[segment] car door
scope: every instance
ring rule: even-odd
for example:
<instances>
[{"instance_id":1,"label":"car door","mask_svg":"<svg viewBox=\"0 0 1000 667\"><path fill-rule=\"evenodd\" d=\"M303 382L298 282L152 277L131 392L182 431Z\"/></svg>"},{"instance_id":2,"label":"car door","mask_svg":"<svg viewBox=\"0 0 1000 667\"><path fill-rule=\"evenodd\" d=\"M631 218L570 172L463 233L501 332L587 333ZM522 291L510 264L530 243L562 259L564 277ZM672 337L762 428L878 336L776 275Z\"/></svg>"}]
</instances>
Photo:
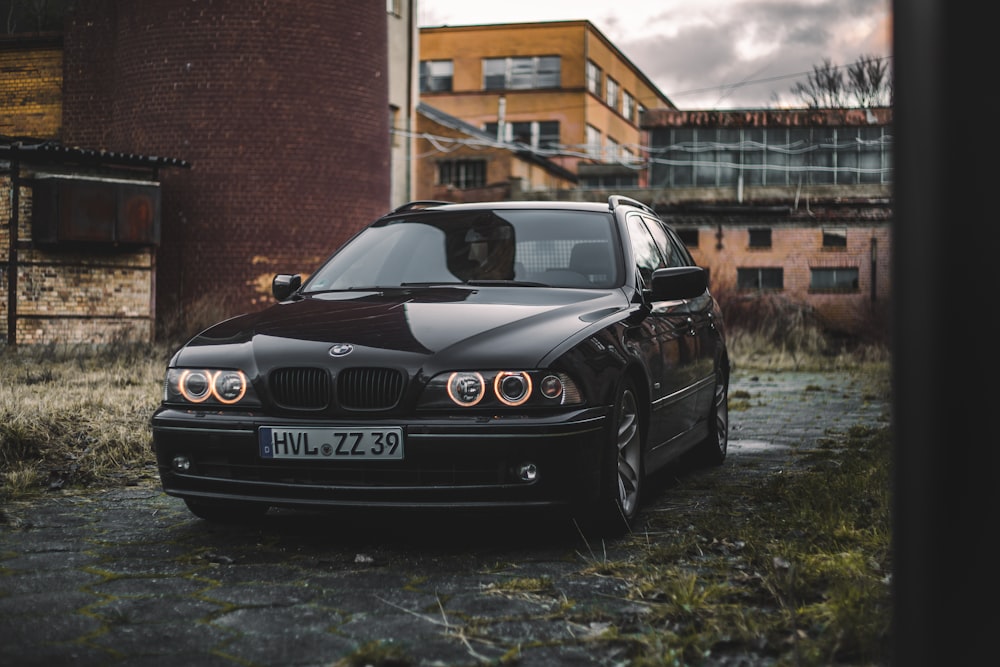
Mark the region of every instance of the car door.
<instances>
[{"instance_id":1,"label":"car door","mask_svg":"<svg viewBox=\"0 0 1000 667\"><path fill-rule=\"evenodd\" d=\"M715 316L713 299L707 289L702 295L685 301L684 305L675 309L679 313L685 313L688 326L686 342L690 350L691 363L686 369L685 383L694 390L696 407L689 415L694 418L707 414L714 396L714 378L715 360L719 339L714 320ZM646 218L655 239L667 258L668 266L695 266L696 264L685 246L673 230L662 221Z\"/></svg>"},{"instance_id":2,"label":"car door","mask_svg":"<svg viewBox=\"0 0 1000 667\"><path fill-rule=\"evenodd\" d=\"M693 426L693 416L688 415L695 406L690 387L694 373L693 366L697 350L686 302L678 301L649 302L649 314L637 329L630 332L630 343L636 346L644 359L650 375L651 387L651 408L649 433L651 450L664 445ZM653 270L667 267L669 259L664 253L654 234L654 230L663 230L651 223L640 213L628 213L626 220L638 280L648 299Z\"/></svg>"}]
</instances>

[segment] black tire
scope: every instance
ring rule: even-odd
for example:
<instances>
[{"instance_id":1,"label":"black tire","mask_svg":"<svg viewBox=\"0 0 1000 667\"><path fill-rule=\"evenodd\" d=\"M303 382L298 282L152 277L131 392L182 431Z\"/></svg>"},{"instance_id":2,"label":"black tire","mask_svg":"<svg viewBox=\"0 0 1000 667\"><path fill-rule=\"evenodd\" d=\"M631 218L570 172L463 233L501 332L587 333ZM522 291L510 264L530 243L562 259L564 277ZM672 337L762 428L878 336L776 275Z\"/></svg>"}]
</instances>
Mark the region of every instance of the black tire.
<instances>
[{"instance_id":1,"label":"black tire","mask_svg":"<svg viewBox=\"0 0 1000 667\"><path fill-rule=\"evenodd\" d=\"M594 516L587 524L602 537L619 536L630 530L637 514L642 498L645 470L644 464L643 433L637 395L633 383L625 379L618 392L613 415L613 420L606 448L601 497Z\"/></svg>"},{"instance_id":2,"label":"black tire","mask_svg":"<svg viewBox=\"0 0 1000 667\"><path fill-rule=\"evenodd\" d=\"M708 418L708 436L696 446L694 453L697 464L705 466L719 466L725 461L728 449L729 422L728 413L728 398L729 378L728 365L722 362L716 364L716 376L712 406Z\"/></svg>"},{"instance_id":3,"label":"black tire","mask_svg":"<svg viewBox=\"0 0 1000 667\"><path fill-rule=\"evenodd\" d=\"M259 519L269 510L268 506L259 504L236 501L199 499L185 498L184 501L191 513L204 520L216 523L249 523Z\"/></svg>"}]
</instances>

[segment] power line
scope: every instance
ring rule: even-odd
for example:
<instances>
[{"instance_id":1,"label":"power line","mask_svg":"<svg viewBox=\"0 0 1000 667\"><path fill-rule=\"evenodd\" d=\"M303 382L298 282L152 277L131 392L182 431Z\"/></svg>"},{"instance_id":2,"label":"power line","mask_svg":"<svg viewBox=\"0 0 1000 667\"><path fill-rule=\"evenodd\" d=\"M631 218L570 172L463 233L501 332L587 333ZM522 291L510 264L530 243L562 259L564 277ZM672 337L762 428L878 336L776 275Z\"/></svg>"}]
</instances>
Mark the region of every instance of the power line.
<instances>
[{"instance_id":1,"label":"power line","mask_svg":"<svg viewBox=\"0 0 1000 667\"><path fill-rule=\"evenodd\" d=\"M744 80L740 82L677 92L672 93L667 96L671 98L684 95L718 91L727 91L746 86L767 83L782 80L796 78L813 74L814 70L812 71L781 75L759 79ZM893 56L884 56L874 59L878 62L892 60ZM832 68L836 70L848 69L856 63L850 65L839 65Z\"/></svg>"}]
</instances>

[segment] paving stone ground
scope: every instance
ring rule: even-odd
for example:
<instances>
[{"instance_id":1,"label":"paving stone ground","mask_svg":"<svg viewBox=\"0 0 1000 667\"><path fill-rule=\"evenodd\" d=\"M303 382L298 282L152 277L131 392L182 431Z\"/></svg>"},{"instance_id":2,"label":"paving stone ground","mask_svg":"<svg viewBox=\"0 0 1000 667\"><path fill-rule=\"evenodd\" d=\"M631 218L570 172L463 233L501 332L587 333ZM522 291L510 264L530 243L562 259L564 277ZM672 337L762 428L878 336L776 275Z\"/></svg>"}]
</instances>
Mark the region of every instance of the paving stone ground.
<instances>
[{"instance_id":1,"label":"paving stone ground","mask_svg":"<svg viewBox=\"0 0 1000 667\"><path fill-rule=\"evenodd\" d=\"M624 649L611 642L587 642L607 627L600 622L567 622L560 608L573 604L573 618L616 619L626 625L641 612L618 579L589 572L594 546L583 540L571 522L529 516L497 517L414 514L322 514L274 510L253 526L216 526L193 517L179 499L168 497L152 482L137 486L79 491L5 506L0 513L0 666L282 667L334 665L380 642L388 664L447 666L512 663L520 666L628 664ZM889 406L872 398L860 382L838 373L736 373L731 393L746 396L744 409L731 411L730 455L723 467L698 474L728 475L752 468L766 473L790 464L790 453L855 424L885 424ZM699 500L664 489L654 494L644 512L669 511L675 503ZM601 558L628 559L629 540L601 544ZM546 581L540 589L511 592L511 581Z\"/></svg>"}]
</instances>

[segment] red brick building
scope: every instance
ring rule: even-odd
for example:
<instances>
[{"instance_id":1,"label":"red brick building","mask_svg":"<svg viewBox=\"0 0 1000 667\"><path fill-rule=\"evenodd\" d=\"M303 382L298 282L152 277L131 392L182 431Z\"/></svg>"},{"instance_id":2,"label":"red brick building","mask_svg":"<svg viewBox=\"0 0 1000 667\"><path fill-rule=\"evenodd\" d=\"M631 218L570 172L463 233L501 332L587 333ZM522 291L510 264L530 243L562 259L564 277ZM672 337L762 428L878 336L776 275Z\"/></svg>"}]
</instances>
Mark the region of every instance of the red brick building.
<instances>
[{"instance_id":1,"label":"red brick building","mask_svg":"<svg viewBox=\"0 0 1000 667\"><path fill-rule=\"evenodd\" d=\"M6 108L19 109L17 122L0 124L0 134L41 136L86 149L182 158L191 168L161 172L161 237L155 256L155 317L161 329L174 330L261 307L270 300L269 285L274 272L307 272L364 223L385 211L390 205L386 14L382 4L324 0L279 0L263 3L216 0L210 4L191 0L79 0L67 16L62 34L54 37L47 50L33 49L55 72L61 59L60 77L26 73L22 78L33 90L3 101ZM49 104L29 114L24 107L41 90Z\"/></svg>"}]
</instances>

